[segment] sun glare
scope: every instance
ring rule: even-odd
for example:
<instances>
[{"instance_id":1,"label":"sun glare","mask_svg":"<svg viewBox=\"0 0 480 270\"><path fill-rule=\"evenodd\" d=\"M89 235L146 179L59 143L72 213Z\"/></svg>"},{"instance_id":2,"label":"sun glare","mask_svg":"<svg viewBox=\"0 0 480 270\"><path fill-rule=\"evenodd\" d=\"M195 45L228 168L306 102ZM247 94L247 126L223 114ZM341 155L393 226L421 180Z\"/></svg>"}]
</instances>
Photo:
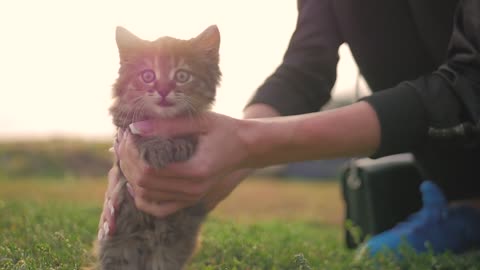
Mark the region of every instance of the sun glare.
<instances>
[{"instance_id":1,"label":"sun glare","mask_svg":"<svg viewBox=\"0 0 480 270\"><path fill-rule=\"evenodd\" d=\"M295 1L223 1L219 0L199 1L54 1L32 1L0 1L0 32L2 36L2 45L0 51L0 94L0 115L1 137L62 136L91 137L109 137L114 131L107 110L111 102L111 86L114 81L118 67L118 57L114 37L115 26L122 25L143 39L153 39L165 35L183 38L193 37L212 24L218 25L222 36L221 53L221 69L224 74L214 111L240 118L243 106L255 90L280 62L294 28L297 14Z\"/></svg>"}]
</instances>

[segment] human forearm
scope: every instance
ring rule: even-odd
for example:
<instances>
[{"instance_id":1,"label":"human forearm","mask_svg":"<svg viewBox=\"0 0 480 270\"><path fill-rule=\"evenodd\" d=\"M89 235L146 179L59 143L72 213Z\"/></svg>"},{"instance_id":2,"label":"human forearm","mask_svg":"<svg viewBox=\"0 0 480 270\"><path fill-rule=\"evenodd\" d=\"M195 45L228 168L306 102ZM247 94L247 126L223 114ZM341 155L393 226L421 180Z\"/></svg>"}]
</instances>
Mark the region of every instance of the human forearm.
<instances>
[{"instance_id":1,"label":"human forearm","mask_svg":"<svg viewBox=\"0 0 480 270\"><path fill-rule=\"evenodd\" d=\"M253 104L244 109L243 116L244 119L255 118L275 117L280 116L280 113L277 111L271 106L266 104L258 103L257 104Z\"/></svg>"},{"instance_id":2,"label":"human forearm","mask_svg":"<svg viewBox=\"0 0 480 270\"><path fill-rule=\"evenodd\" d=\"M378 144L379 130L376 115L367 103L361 102L350 106L332 111L286 117L253 118L240 120L214 113L206 113L201 117L202 121L186 117L173 120L165 119L133 123L132 131L138 136L155 136L174 137L189 134L198 134L199 142L195 154L188 161L170 164L160 170L153 170L138 162L138 151L133 146L132 135L128 136L119 147L119 157L121 161L122 171L131 173L126 174L134 188L141 191L138 199L153 208L157 216L164 216L201 199L209 209L213 208L233 190L252 169L269 165L294 161L329 158L341 156L365 155L373 152ZM271 107L258 105L247 109L244 117L258 117L270 115L279 115ZM161 202L167 197L173 202L156 206L148 203L149 197ZM125 149L131 149L132 153L128 154Z\"/></svg>"},{"instance_id":3,"label":"human forearm","mask_svg":"<svg viewBox=\"0 0 480 270\"><path fill-rule=\"evenodd\" d=\"M370 105L364 101L355 104L334 110L295 116L248 120L243 120L241 136L248 148L249 153L244 165L248 167L260 167L287 162L320 159L324 159L347 156L361 156L373 154L380 143L380 128L376 114Z\"/></svg>"}]
</instances>

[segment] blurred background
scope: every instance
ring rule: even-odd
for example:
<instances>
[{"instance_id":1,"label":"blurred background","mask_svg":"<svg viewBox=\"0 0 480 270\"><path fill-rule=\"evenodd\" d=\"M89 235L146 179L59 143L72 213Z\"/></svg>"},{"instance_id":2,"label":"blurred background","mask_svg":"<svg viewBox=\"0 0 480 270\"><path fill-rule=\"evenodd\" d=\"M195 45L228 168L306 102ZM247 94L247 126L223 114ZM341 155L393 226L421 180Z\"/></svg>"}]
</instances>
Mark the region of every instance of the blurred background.
<instances>
[{"instance_id":1,"label":"blurred background","mask_svg":"<svg viewBox=\"0 0 480 270\"><path fill-rule=\"evenodd\" d=\"M116 77L119 61L114 36L115 26L122 25L143 39L153 39L165 35L189 39L211 24L217 24L222 34L221 55L221 66L223 77L214 111L234 117L241 117L243 107L256 89L281 61L296 23L296 1L248 1L234 2L217 0L195 1L92 1L29 1L0 1L0 31L2 38L0 53L0 174L6 177L45 176L68 176L103 175L110 165L110 158L107 151L114 131L108 111L111 101L111 87ZM333 98L328 108L349 104L354 100L357 87L361 96L369 92L363 80L358 80L358 71L347 46L341 46L338 79L332 93ZM264 171L278 175L298 175L308 177L329 177L334 176L343 160L300 163Z\"/></svg>"}]
</instances>

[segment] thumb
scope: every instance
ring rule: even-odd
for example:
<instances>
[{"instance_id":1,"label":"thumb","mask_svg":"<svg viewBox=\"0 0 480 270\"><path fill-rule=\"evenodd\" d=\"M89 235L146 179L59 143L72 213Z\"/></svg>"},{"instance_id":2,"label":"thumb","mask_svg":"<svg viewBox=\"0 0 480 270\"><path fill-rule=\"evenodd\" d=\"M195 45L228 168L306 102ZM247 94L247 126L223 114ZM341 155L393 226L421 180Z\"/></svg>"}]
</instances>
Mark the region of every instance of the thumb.
<instances>
[{"instance_id":1,"label":"thumb","mask_svg":"<svg viewBox=\"0 0 480 270\"><path fill-rule=\"evenodd\" d=\"M194 118L190 117L178 117L174 118L162 119L157 119L147 120L133 123L129 126L131 133L142 136L158 136L168 138L178 136L191 135L205 133L207 130L206 119L204 118L201 119L197 117Z\"/></svg>"}]
</instances>

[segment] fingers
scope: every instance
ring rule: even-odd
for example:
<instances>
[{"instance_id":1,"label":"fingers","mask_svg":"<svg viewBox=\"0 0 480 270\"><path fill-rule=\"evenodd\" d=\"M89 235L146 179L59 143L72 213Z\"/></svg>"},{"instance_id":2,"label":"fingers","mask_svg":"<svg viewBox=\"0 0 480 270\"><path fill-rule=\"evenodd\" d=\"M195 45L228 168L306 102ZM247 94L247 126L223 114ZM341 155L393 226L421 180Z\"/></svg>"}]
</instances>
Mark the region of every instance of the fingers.
<instances>
[{"instance_id":1,"label":"fingers","mask_svg":"<svg viewBox=\"0 0 480 270\"><path fill-rule=\"evenodd\" d=\"M144 136L151 136L155 135L164 137L168 138L178 136L200 134L205 133L208 128L208 123L210 122L208 113L201 117L182 117L165 119L161 119L142 121L133 123L129 126L132 133L137 135Z\"/></svg>"},{"instance_id":2,"label":"fingers","mask_svg":"<svg viewBox=\"0 0 480 270\"><path fill-rule=\"evenodd\" d=\"M132 187L134 196L134 198L140 198L147 201L159 203L161 202L172 201L193 202L200 200L204 193L199 191L200 192L196 192L174 191L167 191L163 189L159 190L160 189L143 188L139 186L134 186L136 187Z\"/></svg>"},{"instance_id":3,"label":"fingers","mask_svg":"<svg viewBox=\"0 0 480 270\"><path fill-rule=\"evenodd\" d=\"M131 126L132 133L127 129L123 134L119 136L118 155L122 171L130 182L150 176L151 177L155 175L156 178L164 178L169 177L177 179L181 178L201 180L211 176L212 168L205 162L210 160L205 158L205 154L201 155L197 154L185 162L173 163L160 170L154 170L148 166L140 156L139 152L134 142L132 134L140 134L141 136L156 135L160 132L162 136L168 137L196 133L202 133L206 129L207 125L202 123L208 122L208 120L202 121L190 118L179 118L174 120L170 119L152 120L133 123ZM214 152L209 144L205 147L200 136L198 145L202 148L197 149L197 152L208 153Z\"/></svg>"},{"instance_id":4,"label":"fingers","mask_svg":"<svg viewBox=\"0 0 480 270\"><path fill-rule=\"evenodd\" d=\"M191 194L195 194L197 190L202 188L193 183L192 185L191 173L185 173L182 171L176 172L174 163L161 170L155 170L151 168L141 159L137 147L134 145L133 136L130 132L125 131L122 141L119 144L119 163L122 172L130 183L136 188L137 186L151 190L157 189L167 192ZM193 161L188 161L182 164L182 170ZM175 176L169 178L168 175ZM186 177L182 178L183 173ZM173 165L172 169L168 168Z\"/></svg>"},{"instance_id":5,"label":"fingers","mask_svg":"<svg viewBox=\"0 0 480 270\"><path fill-rule=\"evenodd\" d=\"M122 160L133 160L138 159L140 155L134 143L133 137L130 131L126 129L123 133L118 139L119 143L118 144L118 151L119 159Z\"/></svg>"},{"instance_id":6,"label":"fingers","mask_svg":"<svg viewBox=\"0 0 480 270\"><path fill-rule=\"evenodd\" d=\"M169 215L200 200L206 193L208 187L208 183L201 181L194 181L189 177L183 178L179 177L178 173L172 174L176 177L163 177L164 169L160 170L155 170L149 167L141 158L138 150L135 144L134 137L130 131L126 131L118 134L118 141L115 147L118 158L121 171L128 181L127 189L134 199L138 209L155 216L162 217ZM115 227L109 226L116 215L111 215L105 210L104 218L107 222L107 225L103 225L105 231L111 232ZM189 129L189 120L185 120L184 124L188 127L184 129L172 129L172 132L189 132L193 130L202 130L194 126L193 129ZM110 209L107 203L105 209ZM168 127L168 123L161 128Z\"/></svg>"},{"instance_id":7,"label":"fingers","mask_svg":"<svg viewBox=\"0 0 480 270\"><path fill-rule=\"evenodd\" d=\"M175 201L164 202L160 203L150 202L141 198L135 197L135 203L137 208L147 213L160 218L165 217L178 211L184 208L189 206L190 204L185 202Z\"/></svg>"},{"instance_id":8,"label":"fingers","mask_svg":"<svg viewBox=\"0 0 480 270\"><path fill-rule=\"evenodd\" d=\"M140 154L136 146L135 146L132 134L128 131L125 132L122 139L119 143L118 152L118 156L121 170L127 179L131 182L141 178L144 176L145 172L148 168L147 164L140 158Z\"/></svg>"},{"instance_id":9,"label":"fingers","mask_svg":"<svg viewBox=\"0 0 480 270\"><path fill-rule=\"evenodd\" d=\"M208 181L192 181L188 179L172 178L159 178L154 176L152 177L145 177L138 180L131 181L128 186L130 189L130 193L135 195L131 197L140 197L146 200L157 202L161 202L175 200L189 202L199 200L205 195L211 183Z\"/></svg>"},{"instance_id":10,"label":"fingers","mask_svg":"<svg viewBox=\"0 0 480 270\"><path fill-rule=\"evenodd\" d=\"M202 157L198 157L196 154L192 158L186 161L182 162L168 164L165 168L162 168L162 170L158 171L158 175L166 178L185 179L189 179L189 183L192 180L196 180L201 181L201 180L209 177L211 172L210 167L205 163L202 164Z\"/></svg>"}]
</instances>

